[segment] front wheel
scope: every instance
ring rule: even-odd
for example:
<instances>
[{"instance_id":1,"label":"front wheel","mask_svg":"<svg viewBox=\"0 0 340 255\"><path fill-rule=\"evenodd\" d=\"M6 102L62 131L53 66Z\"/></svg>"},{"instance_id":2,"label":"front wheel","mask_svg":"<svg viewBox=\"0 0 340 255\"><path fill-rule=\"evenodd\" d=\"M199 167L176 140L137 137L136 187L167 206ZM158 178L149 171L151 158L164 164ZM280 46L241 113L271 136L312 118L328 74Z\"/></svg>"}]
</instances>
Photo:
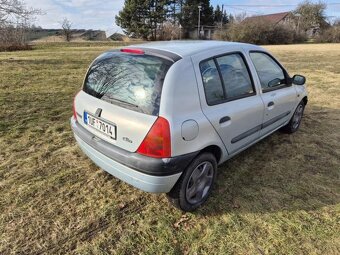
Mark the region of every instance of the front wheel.
<instances>
[{"instance_id":1,"label":"front wheel","mask_svg":"<svg viewBox=\"0 0 340 255\"><path fill-rule=\"evenodd\" d=\"M193 211L206 202L211 192L214 183L216 178L217 170L217 164L216 159L213 154L209 153L203 153L196 157L193 161L187 168L184 172L179 180L173 188L167 195L170 202L178 208L184 211Z\"/></svg>"},{"instance_id":2,"label":"front wheel","mask_svg":"<svg viewBox=\"0 0 340 255\"><path fill-rule=\"evenodd\" d=\"M297 107L291 119L288 124L281 129L284 133L288 133L290 134L296 132L300 126L304 111L305 105L303 101L301 101Z\"/></svg>"}]
</instances>

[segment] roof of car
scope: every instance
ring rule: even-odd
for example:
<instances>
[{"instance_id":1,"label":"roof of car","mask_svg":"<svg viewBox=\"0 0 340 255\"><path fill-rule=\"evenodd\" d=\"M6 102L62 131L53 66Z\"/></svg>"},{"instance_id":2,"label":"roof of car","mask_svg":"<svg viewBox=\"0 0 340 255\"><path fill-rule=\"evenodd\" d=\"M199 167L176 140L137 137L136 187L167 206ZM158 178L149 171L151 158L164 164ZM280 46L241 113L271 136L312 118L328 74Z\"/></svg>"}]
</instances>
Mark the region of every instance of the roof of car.
<instances>
[{"instance_id":1,"label":"roof of car","mask_svg":"<svg viewBox=\"0 0 340 255\"><path fill-rule=\"evenodd\" d=\"M244 48L261 49L259 46L248 44L232 42L218 41L188 40L182 41L164 41L154 42L128 46L135 48L144 48L153 49L171 52L176 54L182 57L186 56L190 56L203 51L212 49L220 47L240 46Z\"/></svg>"}]
</instances>

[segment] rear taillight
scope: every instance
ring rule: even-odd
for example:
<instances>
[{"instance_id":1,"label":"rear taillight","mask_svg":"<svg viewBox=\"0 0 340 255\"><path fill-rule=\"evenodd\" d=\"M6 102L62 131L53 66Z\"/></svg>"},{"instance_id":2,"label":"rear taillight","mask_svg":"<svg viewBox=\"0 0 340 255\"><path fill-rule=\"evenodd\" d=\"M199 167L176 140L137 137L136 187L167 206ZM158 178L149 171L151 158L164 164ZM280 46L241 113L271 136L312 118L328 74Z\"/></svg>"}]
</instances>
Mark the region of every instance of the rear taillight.
<instances>
[{"instance_id":1,"label":"rear taillight","mask_svg":"<svg viewBox=\"0 0 340 255\"><path fill-rule=\"evenodd\" d=\"M73 116L76 121L77 119L77 114L76 110L75 103L76 98L80 91L79 92L78 91L74 97L73 104Z\"/></svg>"},{"instance_id":2,"label":"rear taillight","mask_svg":"<svg viewBox=\"0 0 340 255\"><path fill-rule=\"evenodd\" d=\"M168 121L165 118L159 117L158 118L139 147L137 153L147 156L157 158L167 158L171 157L171 146L170 129Z\"/></svg>"}]
</instances>

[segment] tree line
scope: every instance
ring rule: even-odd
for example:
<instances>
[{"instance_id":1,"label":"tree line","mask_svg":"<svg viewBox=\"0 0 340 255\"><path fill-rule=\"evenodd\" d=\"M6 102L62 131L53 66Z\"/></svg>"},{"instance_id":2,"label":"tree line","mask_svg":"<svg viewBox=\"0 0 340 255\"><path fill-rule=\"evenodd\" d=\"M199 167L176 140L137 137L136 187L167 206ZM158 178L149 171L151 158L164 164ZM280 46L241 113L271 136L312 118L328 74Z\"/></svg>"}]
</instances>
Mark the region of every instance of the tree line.
<instances>
[{"instance_id":1,"label":"tree line","mask_svg":"<svg viewBox=\"0 0 340 255\"><path fill-rule=\"evenodd\" d=\"M214 9L209 0L147 0L143 1L133 0L125 0L124 6L123 8L116 17L116 24L122 28L127 35L131 37L155 40L158 39L162 39L162 33L167 27L172 26L174 30L180 27L185 32L198 26L198 16L200 12L200 23L206 26L212 26L223 23L224 24L228 23L233 17L227 14L219 5ZM199 11L199 6L201 6L201 10Z\"/></svg>"},{"instance_id":2,"label":"tree line","mask_svg":"<svg viewBox=\"0 0 340 255\"><path fill-rule=\"evenodd\" d=\"M339 22L328 22L327 20L326 11L327 5L321 2L315 3L307 0L302 2L286 16L286 20L278 23L269 22L263 18L255 16L246 18L238 22L233 22L217 33L214 34L215 39L250 43L263 45L264 44L283 44L302 43L308 40L313 40L316 42L340 42L340 29Z\"/></svg>"},{"instance_id":3,"label":"tree line","mask_svg":"<svg viewBox=\"0 0 340 255\"><path fill-rule=\"evenodd\" d=\"M183 35L184 38L188 38L190 32L198 28L199 13L200 11L200 27L214 26L214 39L238 41L261 44L293 43L306 41L307 37L311 37L309 32L314 29L312 37L321 37L327 29L328 37L327 41L339 41L339 29L334 27L330 36L329 31L330 24L326 20L325 12L327 5L321 2L316 3L306 0L300 3L295 10L291 10L289 24L275 24L261 18L248 20L245 12L235 16L227 13L223 6L218 5L214 8L210 3L210 0L146 0L142 1L136 0L125 0L124 7L115 18L116 24L121 27L126 35L133 38L141 38L145 40L161 40L178 39Z\"/></svg>"},{"instance_id":4,"label":"tree line","mask_svg":"<svg viewBox=\"0 0 340 255\"><path fill-rule=\"evenodd\" d=\"M150 40L162 40L179 39L189 37L189 32L197 30L199 10L200 5L200 26L214 26L215 30L213 39L245 42L259 44L293 43L306 41L306 34L316 27L317 33L312 37L318 42L340 42L340 21L335 21L332 25L328 22L325 14L326 4L320 2L314 3L308 0L302 2L291 12L293 21L289 26L272 24L262 20L246 20L247 14L234 15L228 15L226 9L219 5L214 8L208 0L125 0L124 7L115 18L116 22L129 37ZM0 51L6 50L29 49L27 35L34 26L33 22L36 15L43 14L40 10L27 7L22 0L0 0ZM63 33L66 41L71 41L71 22L65 18L61 24Z\"/></svg>"}]
</instances>

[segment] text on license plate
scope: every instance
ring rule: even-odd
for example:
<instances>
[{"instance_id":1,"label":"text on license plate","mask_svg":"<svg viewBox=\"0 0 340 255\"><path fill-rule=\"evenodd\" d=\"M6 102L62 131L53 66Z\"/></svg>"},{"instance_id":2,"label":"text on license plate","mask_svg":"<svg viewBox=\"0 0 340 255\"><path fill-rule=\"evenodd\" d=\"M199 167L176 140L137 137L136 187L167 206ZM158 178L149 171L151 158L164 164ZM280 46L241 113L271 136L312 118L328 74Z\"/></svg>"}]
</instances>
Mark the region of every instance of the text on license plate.
<instances>
[{"instance_id":1,"label":"text on license plate","mask_svg":"<svg viewBox=\"0 0 340 255\"><path fill-rule=\"evenodd\" d=\"M103 133L109 136L113 139L116 139L116 126L115 126L104 121L98 118L97 118L86 112L84 112L84 123Z\"/></svg>"}]
</instances>

